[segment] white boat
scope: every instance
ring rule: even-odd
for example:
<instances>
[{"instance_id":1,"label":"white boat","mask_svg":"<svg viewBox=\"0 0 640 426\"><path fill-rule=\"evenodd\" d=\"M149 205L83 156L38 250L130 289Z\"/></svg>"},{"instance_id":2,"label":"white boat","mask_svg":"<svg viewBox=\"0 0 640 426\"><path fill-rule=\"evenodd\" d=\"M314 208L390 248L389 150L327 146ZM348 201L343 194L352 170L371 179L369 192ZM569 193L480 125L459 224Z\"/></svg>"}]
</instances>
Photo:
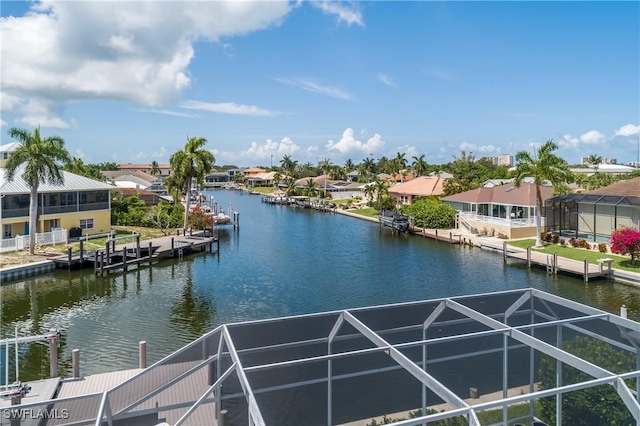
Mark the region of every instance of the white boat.
<instances>
[{"instance_id":1,"label":"white boat","mask_svg":"<svg viewBox=\"0 0 640 426\"><path fill-rule=\"evenodd\" d=\"M231 222L231 218L230 216L226 214L222 210L217 213L211 215L212 219L213 219L214 225L218 225L227 224Z\"/></svg>"}]
</instances>

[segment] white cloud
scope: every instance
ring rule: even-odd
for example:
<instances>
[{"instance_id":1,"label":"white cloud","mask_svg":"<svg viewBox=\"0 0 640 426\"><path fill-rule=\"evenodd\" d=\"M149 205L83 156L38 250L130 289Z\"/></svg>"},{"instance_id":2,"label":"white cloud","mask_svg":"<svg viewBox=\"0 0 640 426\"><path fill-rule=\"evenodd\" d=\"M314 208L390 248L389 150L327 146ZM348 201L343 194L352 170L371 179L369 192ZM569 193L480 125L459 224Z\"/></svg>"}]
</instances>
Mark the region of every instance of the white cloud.
<instances>
[{"instance_id":1,"label":"white cloud","mask_svg":"<svg viewBox=\"0 0 640 426\"><path fill-rule=\"evenodd\" d=\"M336 16L339 24L343 22L350 26L354 24L360 26L364 26L361 11L356 9L356 4L351 3L352 9L341 3L330 1L318 1L316 2L312 2L311 4L325 13Z\"/></svg>"},{"instance_id":2,"label":"white cloud","mask_svg":"<svg viewBox=\"0 0 640 426\"><path fill-rule=\"evenodd\" d=\"M26 125L30 127L49 127L53 128L66 129L70 127L69 123L65 121L60 117L58 105L53 102L35 98L21 106L21 117L16 120L18 122Z\"/></svg>"},{"instance_id":3,"label":"white cloud","mask_svg":"<svg viewBox=\"0 0 640 426\"><path fill-rule=\"evenodd\" d=\"M0 119L0 127L4 127L8 125L7 124L4 120Z\"/></svg>"},{"instance_id":4,"label":"white cloud","mask_svg":"<svg viewBox=\"0 0 640 426\"><path fill-rule=\"evenodd\" d=\"M346 100L351 100L352 96L347 92L340 89L330 87L321 85L309 79L289 78L277 78L276 81L293 86L298 87L311 92L322 94L328 96Z\"/></svg>"},{"instance_id":5,"label":"white cloud","mask_svg":"<svg viewBox=\"0 0 640 426\"><path fill-rule=\"evenodd\" d=\"M380 81L384 84L393 87L395 87L395 84L392 78L389 76L385 74L379 73L377 76L379 80Z\"/></svg>"},{"instance_id":6,"label":"white cloud","mask_svg":"<svg viewBox=\"0 0 640 426\"><path fill-rule=\"evenodd\" d=\"M3 99L2 104L3 111L12 110L23 124L35 123L34 118L27 116L19 107L27 99L43 99L51 109L37 118L41 125L64 127L66 123L60 117L67 102L90 99L103 99L131 102L142 106L159 107L177 99L183 89L191 85L189 66L194 55L193 45L197 40L217 41L221 38L257 31L280 23L292 8L287 1L195 2L151 2L129 1L86 2L57 0L43 0L32 3L31 10L25 16L0 18Z\"/></svg>"},{"instance_id":7,"label":"white cloud","mask_svg":"<svg viewBox=\"0 0 640 426\"><path fill-rule=\"evenodd\" d=\"M151 156L153 158L165 158L165 156L167 152L166 148L162 147L160 147L158 151L152 153Z\"/></svg>"},{"instance_id":8,"label":"white cloud","mask_svg":"<svg viewBox=\"0 0 640 426\"><path fill-rule=\"evenodd\" d=\"M199 116L195 114L186 113L182 112L165 109L140 108L135 111L146 113L151 113L160 114L179 117L192 118L198 118Z\"/></svg>"},{"instance_id":9,"label":"white cloud","mask_svg":"<svg viewBox=\"0 0 640 426\"><path fill-rule=\"evenodd\" d=\"M428 76L437 78L441 80L450 81L455 80L454 76L451 72L441 69L431 68L427 68L429 69L423 69L423 73Z\"/></svg>"},{"instance_id":10,"label":"white cloud","mask_svg":"<svg viewBox=\"0 0 640 426\"><path fill-rule=\"evenodd\" d=\"M343 133L342 137L337 143L330 139L325 146L328 151L334 151L343 154L354 152L373 153L381 149L385 143L380 135L376 133L373 137L369 138L365 143L355 138L353 129L347 128Z\"/></svg>"},{"instance_id":11,"label":"white cloud","mask_svg":"<svg viewBox=\"0 0 640 426\"><path fill-rule=\"evenodd\" d=\"M278 160L285 155L291 155L299 151L300 147L293 142L289 137L285 137L279 142L274 141L271 139L267 139L264 144L259 144L256 142L252 142L249 148L242 152L242 156L248 156L257 159L270 159L271 155L278 159Z\"/></svg>"},{"instance_id":12,"label":"white cloud","mask_svg":"<svg viewBox=\"0 0 640 426\"><path fill-rule=\"evenodd\" d=\"M490 144L488 145L477 145L472 143L464 142L459 147L460 151L464 151L469 154L470 153L479 154L477 153L486 154L494 154L500 150L500 148ZM476 159L481 156L476 155Z\"/></svg>"},{"instance_id":13,"label":"white cloud","mask_svg":"<svg viewBox=\"0 0 640 426\"><path fill-rule=\"evenodd\" d=\"M640 134L640 125L639 125L628 124L621 127L615 131L615 136L622 136L627 137L636 135Z\"/></svg>"},{"instance_id":14,"label":"white cloud","mask_svg":"<svg viewBox=\"0 0 640 426\"><path fill-rule=\"evenodd\" d=\"M411 158L415 156L419 156L420 154L415 146L405 145L398 148L396 152L404 153L405 155L405 159L409 162L407 163L411 163Z\"/></svg>"},{"instance_id":15,"label":"white cloud","mask_svg":"<svg viewBox=\"0 0 640 426\"><path fill-rule=\"evenodd\" d=\"M212 103L190 100L180 103L180 107L187 109L201 110L211 112L223 113L240 115L263 116L273 116L280 113L251 105L244 105L232 103Z\"/></svg>"},{"instance_id":16,"label":"white cloud","mask_svg":"<svg viewBox=\"0 0 640 426\"><path fill-rule=\"evenodd\" d=\"M606 136L596 130L592 130L580 136L580 141L586 144L595 144L604 143L606 140Z\"/></svg>"},{"instance_id":17,"label":"white cloud","mask_svg":"<svg viewBox=\"0 0 640 426\"><path fill-rule=\"evenodd\" d=\"M82 159L86 158L86 155L82 149L76 149L75 152L76 155L74 156L77 158Z\"/></svg>"}]
</instances>

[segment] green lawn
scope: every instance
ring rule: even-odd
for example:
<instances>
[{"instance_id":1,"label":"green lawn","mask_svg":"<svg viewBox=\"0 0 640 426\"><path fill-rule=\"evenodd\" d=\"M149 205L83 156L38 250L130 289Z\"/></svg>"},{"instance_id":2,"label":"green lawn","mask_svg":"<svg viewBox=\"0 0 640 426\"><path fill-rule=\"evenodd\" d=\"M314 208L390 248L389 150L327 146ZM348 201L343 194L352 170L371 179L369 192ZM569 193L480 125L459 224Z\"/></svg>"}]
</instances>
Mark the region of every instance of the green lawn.
<instances>
[{"instance_id":1,"label":"green lawn","mask_svg":"<svg viewBox=\"0 0 640 426\"><path fill-rule=\"evenodd\" d=\"M543 253L550 254L556 254L560 257L582 261L586 259L591 263L596 264L598 259L607 258L613 259L612 266L613 268L640 273L640 262L636 262L635 266L631 266L630 258L614 255L610 253L602 253L592 250L581 249L543 242L543 247L542 249L533 249L536 240L533 239L527 239L523 240L511 241L507 244L524 249L531 247L533 250L537 250Z\"/></svg>"},{"instance_id":2,"label":"green lawn","mask_svg":"<svg viewBox=\"0 0 640 426\"><path fill-rule=\"evenodd\" d=\"M357 214L368 217L376 218L379 214L377 210L373 208L365 208L361 209L357 209L347 210L351 213Z\"/></svg>"}]
</instances>

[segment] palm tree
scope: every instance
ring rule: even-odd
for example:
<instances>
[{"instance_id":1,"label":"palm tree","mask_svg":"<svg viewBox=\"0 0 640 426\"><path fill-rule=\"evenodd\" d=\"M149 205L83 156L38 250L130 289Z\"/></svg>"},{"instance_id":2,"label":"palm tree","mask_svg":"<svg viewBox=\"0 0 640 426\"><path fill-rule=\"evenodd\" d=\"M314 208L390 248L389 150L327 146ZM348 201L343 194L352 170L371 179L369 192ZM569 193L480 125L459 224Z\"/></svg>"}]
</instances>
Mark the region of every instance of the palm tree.
<instances>
[{"instance_id":1,"label":"palm tree","mask_svg":"<svg viewBox=\"0 0 640 426\"><path fill-rule=\"evenodd\" d=\"M345 173L347 173L347 174L354 170L355 166L352 160L350 158L348 159L347 159L344 165Z\"/></svg>"},{"instance_id":2,"label":"palm tree","mask_svg":"<svg viewBox=\"0 0 640 426\"><path fill-rule=\"evenodd\" d=\"M150 174L153 176L160 174L160 170L158 162L154 160L150 164Z\"/></svg>"},{"instance_id":3,"label":"palm tree","mask_svg":"<svg viewBox=\"0 0 640 426\"><path fill-rule=\"evenodd\" d=\"M188 228L189 198L192 182L195 179L197 183L202 184L204 180L204 176L211 171L215 163L215 157L210 151L203 148L207 141L205 138L199 137L188 138L184 149L176 152L170 157L170 162L173 173L177 176L178 181L182 183L182 187L186 198L186 204L184 218L184 229Z\"/></svg>"},{"instance_id":4,"label":"palm tree","mask_svg":"<svg viewBox=\"0 0 640 426\"><path fill-rule=\"evenodd\" d=\"M422 154L419 156L413 156L412 168L416 176L421 176L426 172L428 168L428 164L426 160L425 161L425 156L426 155Z\"/></svg>"},{"instance_id":5,"label":"palm tree","mask_svg":"<svg viewBox=\"0 0 640 426\"><path fill-rule=\"evenodd\" d=\"M311 178L307 179L307 184L305 188L306 192L309 197L313 197L317 195L318 191L319 190L315 181Z\"/></svg>"},{"instance_id":6,"label":"palm tree","mask_svg":"<svg viewBox=\"0 0 640 426\"><path fill-rule=\"evenodd\" d=\"M553 185L557 185L566 182L570 179L571 173L564 161L564 160L552 153L559 147L553 140L547 140L539 149L535 150L533 158L527 151L521 151L516 154L516 167L514 179L515 186L519 187L525 177L533 177L536 190L536 198L537 202L536 217L536 247L542 247L541 234L541 216L543 207L540 187L545 181L549 181Z\"/></svg>"},{"instance_id":7,"label":"palm tree","mask_svg":"<svg viewBox=\"0 0 640 426\"><path fill-rule=\"evenodd\" d=\"M376 207L380 212L382 209L382 200L384 196L388 194L389 183L387 181L376 179L373 186L375 187L377 205Z\"/></svg>"},{"instance_id":8,"label":"palm tree","mask_svg":"<svg viewBox=\"0 0 640 426\"><path fill-rule=\"evenodd\" d=\"M592 154L587 157L587 163L594 169L594 173L598 173L598 167L602 162L602 157L596 154Z\"/></svg>"},{"instance_id":9,"label":"palm tree","mask_svg":"<svg viewBox=\"0 0 640 426\"><path fill-rule=\"evenodd\" d=\"M42 139L39 126L31 133L24 129L18 128L11 128L8 133L10 137L18 140L22 145L15 150L9 158L5 166L5 173L8 181L13 181L20 168L24 163L24 168L20 170L22 177L30 187L29 230L29 252L32 256L35 252L35 235L37 231L38 205L38 190L40 183L44 182L59 185L64 184L64 177L60 163L66 163L70 162L70 156L64 145L64 140L58 136L52 136Z\"/></svg>"}]
</instances>

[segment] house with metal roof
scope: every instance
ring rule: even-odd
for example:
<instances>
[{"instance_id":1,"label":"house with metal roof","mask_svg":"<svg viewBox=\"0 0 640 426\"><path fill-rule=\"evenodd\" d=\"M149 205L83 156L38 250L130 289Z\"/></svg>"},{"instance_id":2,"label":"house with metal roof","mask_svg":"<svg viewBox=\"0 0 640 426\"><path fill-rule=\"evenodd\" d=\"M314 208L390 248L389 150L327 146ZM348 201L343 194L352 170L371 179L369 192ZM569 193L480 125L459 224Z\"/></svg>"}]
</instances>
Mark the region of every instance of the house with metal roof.
<instances>
[{"instance_id":1,"label":"house with metal roof","mask_svg":"<svg viewBox=\"0 0 640 426\"><path fill-rule=\"evenodd\" d=\"M547 231L557 232L561 234L600 242L610 240L612 231L623 226L640 229L640 177L629 179L621 180L611 185L581 194L570 194L551 198L547 200L545 209L547 218L546 227Z\"/></svg>"},{"instance_id":2,"label":"house with metal roof","mask_svg":"<svg viewBox=\"0 0 640 426\"><path fill-rule=\"evenodd\" d=\"M522 182L518 188L513 184L508 184L491 187L483 187L441 198L441 200L450 205L459 211L459 221L460 225L478 233L486 233L511 239L535 236L536 232L536 225L535 220L538 207L537 203L536 186L532 183ZM541 186L540 189L543 202L552 196L553 188L549 186Z\"/></svg>"},{"instance_id":3,"label":"house with metal roof","mask_svg":"<svg viewBox=\"0 0 640 426\"><path fill-rule=\"evenodd\" d=\"M83 235L91 235L109 231L111 226L110 191L116 189L116 186L74 174L63 170L64 185L54 185L46 182L40 183L38 191L38 219L36 232L47 232L61 228L65 229L80 228ZM18 235L29 235L29 222L30 186L22 177L24 165L20 165L16 173L14 180L10 182L6 177L5 169L0 168L0 196L2 201L0 211L3 238L12 238Z\"/></svg>"},{"instance_id":4,"label":"house with metal roof","mask_svg":"<svg viewBox=\"0 0 640 426\"><path fill-rule=\"evenodd\" d=\"M146 173L151 174L152 170L151 164L140 164L128 163L126 164L119 164L116 168L120 171L126 171L132 173L137 171L141 171ZM157 176L162 179L168 177L171 173L171 164L158 164Z\"/></svg>"}]
</instances>

